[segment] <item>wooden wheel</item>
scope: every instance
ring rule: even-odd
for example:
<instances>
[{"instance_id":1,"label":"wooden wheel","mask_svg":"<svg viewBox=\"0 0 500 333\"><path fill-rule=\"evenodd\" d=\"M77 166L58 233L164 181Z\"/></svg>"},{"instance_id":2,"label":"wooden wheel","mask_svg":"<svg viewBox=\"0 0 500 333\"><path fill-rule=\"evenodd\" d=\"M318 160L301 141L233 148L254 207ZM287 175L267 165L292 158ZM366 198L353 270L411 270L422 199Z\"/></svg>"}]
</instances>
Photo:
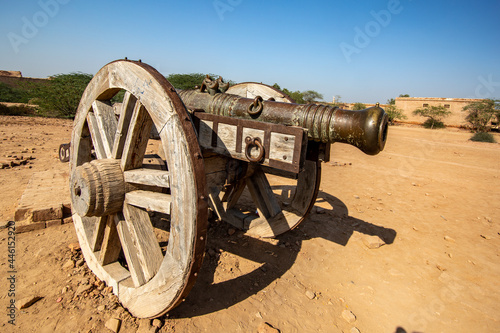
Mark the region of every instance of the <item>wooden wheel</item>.
<instances>
[{"instance_id":1,"label":"wooden wheel","mask_svg":"<svg viewBox=\"0 0 500 333\"><path fill-rule=\"evenodd\" d=\"M226 168L228 183L221 187L214 186L214 178L209 172L208 177L212 207L221 219L241 229L246 230L249 235L260 237L274 237L294 228L304 220L314 205L319 190L321 171L321 163L317 156L312 156L305 162L303 170L297 175L258 165L234 160L230 162ZM244 97L253 98L257 96L278 101L293 103L292 99L282 92L272 87L257 83L241 83L230 88L227 92ZM213 169L213 164L218 163L206 158L207 170Z\"/></svg>"},{"instance_id":2,"label":"wooden wheel","mask_svg":"<svg viewBox=\"0 0 500 333\"><path fill-rule=\"evenodd\" d=\"M143 63L123 60L110 63L101 69L94 77L83 94L76 116L72 135L70 168L71 172L70 185L75 227L86 262L93 272L110 286L121 302L134 316L143 318L159 316L176 306L186 297L194 283L203 258L206 236L207 214L205 174L201 153L189 115L174 89L166 79L151 67ZM153 167L144 159L152 126L158 130L167 168ZM123 89L125 93L119 116L115 115L110 99Z\"/></svg>"}]
</instances>

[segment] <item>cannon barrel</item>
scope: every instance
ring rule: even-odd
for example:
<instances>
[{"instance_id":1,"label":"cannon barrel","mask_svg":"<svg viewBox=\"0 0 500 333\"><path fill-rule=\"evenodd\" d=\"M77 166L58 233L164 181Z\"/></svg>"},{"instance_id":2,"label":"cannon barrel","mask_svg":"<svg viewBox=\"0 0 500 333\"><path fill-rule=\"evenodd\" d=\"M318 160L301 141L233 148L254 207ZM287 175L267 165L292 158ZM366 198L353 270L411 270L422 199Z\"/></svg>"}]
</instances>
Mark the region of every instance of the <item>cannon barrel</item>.
<instances>
[{"instance_id":1,"label":"cannon barrel","mask_svg":"<svg viewBox=\"0 0 500 333\"><path fill-rule=\"evenodd\" d=\"M272 101L260 101L229 94L219 93L213 95L195 90L178 91L181 98L188 109L193 110L202 110L208 113L225 116L282 124L290 126L297 126L307 129L309 139L326 143L343 142L357 147L365 153L374 156L384 149L387 137L388 117L382 108L376 106L360 111L344 110L334 106L311 104L297 104ZM259 102L262 108L254 112L248 112L258 107Z\"/></svg>"}]
</instances>

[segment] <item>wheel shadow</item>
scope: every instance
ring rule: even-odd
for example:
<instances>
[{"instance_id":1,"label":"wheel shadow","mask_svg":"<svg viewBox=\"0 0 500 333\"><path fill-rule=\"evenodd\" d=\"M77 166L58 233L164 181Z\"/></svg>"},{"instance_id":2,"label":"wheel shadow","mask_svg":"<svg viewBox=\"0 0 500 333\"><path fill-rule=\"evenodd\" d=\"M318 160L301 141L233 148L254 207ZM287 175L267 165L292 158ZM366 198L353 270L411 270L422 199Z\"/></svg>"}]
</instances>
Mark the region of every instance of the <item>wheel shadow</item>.
<instances>
[{"instance_id":1,"label":"wheel shadow","mask_svg":"<svg viewBox=\"0 0 500 333\"><path fill-rule=\"evenodd\" d=\"M297 228L279 236L274 240L249 237L241 231L236 231L233 235L230 225L217 221L211 221L208 231L207 248L203 265L200 271L197 282L187 298L181 305L169 312L168 317L173 318L186 318L204 315L228 308L256 294L282 276L292 267L300 251L304 240L316 238L322 238L342 246L347 244L354 231L369 235L377 235L388 244L392 244L396 236L396 230L377 225L350 216L346 205L339 199L325 192L320 192L316 203L324 207L326 202L332 209L319 209L315 207L307 219ZM247 273L242 272L249 269L247 264L244 270L242 263L243 259L251 261L253 265L251 271Z\"/></svg>"}]
</instances>

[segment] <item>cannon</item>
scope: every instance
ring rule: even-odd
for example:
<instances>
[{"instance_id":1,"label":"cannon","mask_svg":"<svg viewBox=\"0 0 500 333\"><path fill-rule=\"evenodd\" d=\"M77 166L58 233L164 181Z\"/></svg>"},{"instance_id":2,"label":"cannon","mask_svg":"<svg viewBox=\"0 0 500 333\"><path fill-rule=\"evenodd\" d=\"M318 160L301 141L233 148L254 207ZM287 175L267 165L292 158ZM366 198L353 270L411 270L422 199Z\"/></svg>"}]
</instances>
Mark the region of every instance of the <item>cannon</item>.
<instances>
[{"instance_id":1,"label":"cannon","mask_svg":"<svg viewBox=\"0 0 500 333\"><path fill-rule=\"evenodd\" d=\"M178 91L155 69L141 61L118 60L103 67L93 78L83 93L74 122L70 150L70 188L74 225L87 265L102 280L112 287L120 302L136 317L145 318L157 317L169 311L185 299L194 284L204 257L209 213L254 237L275 237L295 227L305 219L314 205L319 189L322 161L329 161L331 143L342 142L352 144L368 154L376 154L383 149L387 138L387 114L378 106L361 111L346 111L333 106L296 104L282 92L265 85L249 83L229 87L223 81L206 79L199 90ZM121 91L125 92L121 104L114 105L110 100ZM159 135L159 140L150 139L153 127Z\"/></svg>"}]
</instances>

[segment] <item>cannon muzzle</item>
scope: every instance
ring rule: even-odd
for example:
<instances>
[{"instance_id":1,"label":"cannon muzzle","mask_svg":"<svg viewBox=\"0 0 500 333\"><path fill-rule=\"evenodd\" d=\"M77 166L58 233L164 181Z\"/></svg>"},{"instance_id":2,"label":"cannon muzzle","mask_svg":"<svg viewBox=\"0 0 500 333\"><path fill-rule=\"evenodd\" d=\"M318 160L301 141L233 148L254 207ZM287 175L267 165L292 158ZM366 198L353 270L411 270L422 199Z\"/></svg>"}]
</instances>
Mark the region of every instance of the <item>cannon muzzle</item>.
<instances>
[{"instance_id":1,"label":"cannon muzzle","mask_svg":"<svg viewBox=\"0 0 500 333\"><path fill-rule=\"evenodd\" d=\"M384 149L387 137L388 123L388 115L378 105L361 111L344 110L334 106L311 104L297 104L272 101L263 101L259 98L251 99L229 94L218 93L214 95L194 90L178 92L187 108L191 110L202 110L208 113L225 116L293 126L297 126L307 129L309 139L325 143L343 142L357 147L368 155L375 155Z\"/></svg>"}]
</instances>

